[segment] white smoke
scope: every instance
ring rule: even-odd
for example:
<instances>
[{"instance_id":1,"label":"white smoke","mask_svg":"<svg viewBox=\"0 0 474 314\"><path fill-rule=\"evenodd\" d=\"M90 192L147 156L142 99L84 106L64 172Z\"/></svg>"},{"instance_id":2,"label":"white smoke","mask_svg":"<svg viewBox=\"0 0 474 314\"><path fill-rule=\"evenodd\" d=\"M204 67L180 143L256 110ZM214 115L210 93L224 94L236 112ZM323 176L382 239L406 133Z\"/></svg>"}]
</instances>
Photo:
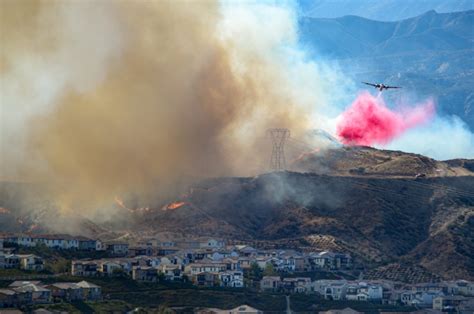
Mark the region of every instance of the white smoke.
<instances>
[{"instance_id":1,"label":"white smoke","mask_svg":"<svg viewBox=\"0 0 474 314\"><path fill-rule=\"evenodd\" d=\"M408 152L416 153L431 157L438 160L443 160L459 158L474 158L474 134L470 131L465 123L461 119L456 116L446 117L437 117L429 124L410 130L384 148L395 150L400 150Z\"/></svg>"}]
</instances>

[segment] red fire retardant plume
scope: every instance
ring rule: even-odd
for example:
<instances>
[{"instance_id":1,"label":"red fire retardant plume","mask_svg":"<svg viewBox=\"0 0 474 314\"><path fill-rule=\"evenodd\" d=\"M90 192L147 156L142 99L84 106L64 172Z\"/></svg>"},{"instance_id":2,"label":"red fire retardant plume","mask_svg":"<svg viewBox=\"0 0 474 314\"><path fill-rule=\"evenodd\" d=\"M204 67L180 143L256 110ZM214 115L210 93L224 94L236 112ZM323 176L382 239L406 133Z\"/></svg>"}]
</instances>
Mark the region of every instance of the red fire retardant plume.
<instances>
[{"instance_id":1,"label":"red fire retardant plume","mask_svg":"<svg viewBox=\"0 0 474 314\"><path fill-rule=\"evenodd\" d=\"M375 97L366 92L359 95L349 108L341 115L337 128L337 134L342 143L349 145L361 145L370 146L376 144L385 145L400 135L408 129L424 123L431 119L434 115L435 110L433 101L431 99L413 108L398 111L398 112L388 109L381 97Z\"/></svg>"}]
</instances>

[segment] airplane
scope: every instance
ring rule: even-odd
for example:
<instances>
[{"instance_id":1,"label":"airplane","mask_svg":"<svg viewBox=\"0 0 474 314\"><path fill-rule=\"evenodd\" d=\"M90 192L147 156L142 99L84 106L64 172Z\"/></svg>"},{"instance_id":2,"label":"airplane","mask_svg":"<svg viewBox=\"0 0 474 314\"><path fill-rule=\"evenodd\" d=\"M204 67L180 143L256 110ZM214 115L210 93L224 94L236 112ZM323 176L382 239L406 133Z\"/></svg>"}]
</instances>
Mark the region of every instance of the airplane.
<instances>
[{"instance_id":1,"label":"airplane","mask_svg":"<svg viewBox=\"0 0 474 314\"><path fill-rule=\"evenodd\" d=\"M384 83L371 84L373 83L361 82L367 85L373 86L374 87L378 89L380 90L378 91L383 91L385 89L397 89L402 87L394 86L390 86L382 84Z\"/></svg>"}]
</instances>

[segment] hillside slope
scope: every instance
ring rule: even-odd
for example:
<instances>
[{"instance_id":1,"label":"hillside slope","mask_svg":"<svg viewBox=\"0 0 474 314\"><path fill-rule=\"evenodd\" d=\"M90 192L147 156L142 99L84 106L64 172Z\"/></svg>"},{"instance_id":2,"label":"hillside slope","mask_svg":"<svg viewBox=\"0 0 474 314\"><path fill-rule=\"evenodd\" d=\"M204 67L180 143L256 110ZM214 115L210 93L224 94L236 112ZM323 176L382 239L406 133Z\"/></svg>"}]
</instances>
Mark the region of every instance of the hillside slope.
<instances>
[{"instance_id":1,"label":"hillside slope","mask_svg":"<svg viewBox=\"0 0 474 314\"><path fill-rule=\"evenodd\" d=\"M428 177L420 178L392 176L323 175L314 173L280 172L266 174L251 178L220 178L204 181L196 185L175 201L183 202L176 208L166 206L147 213L143 218L140 229L161 232L172 232L199 235L223 236L227 238L253 240L304 247L323 248L320 243L326 242L330 248L349 251L360 258L369 268L386 263L409 263L445 278L474 278L472 253L474 212L474 176Z\"/></svg>"}]
</instances>

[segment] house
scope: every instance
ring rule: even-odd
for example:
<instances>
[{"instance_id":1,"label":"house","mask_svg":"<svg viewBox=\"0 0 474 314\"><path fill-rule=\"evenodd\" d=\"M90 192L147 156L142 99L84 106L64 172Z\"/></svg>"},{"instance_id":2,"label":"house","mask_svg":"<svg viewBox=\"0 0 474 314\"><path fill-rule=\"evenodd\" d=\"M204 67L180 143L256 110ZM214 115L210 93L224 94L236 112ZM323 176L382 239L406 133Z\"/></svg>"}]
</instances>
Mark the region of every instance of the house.
<instances>
[{"instance_id":1,"label":"house","mask_svg":"<svg viewBox=\"0 0 474 314\"><path fill-rule=\"evenodd\" d=\"M335 254L331 252L325 251L317 253L311 253L308 257L309 270L326 269L334 269L335 261Z\"/></svg>"},{"instance_id":2,"label":"house","mask_svg":"<svg viewBox=\"0 0 474 314\"><path fill-rule=\"evenodd\" d=\"M272 264L272 258L270 257L257 257L255 260L255 261L261 270L265 269L267 266Z\"/></svg>"},{"instance_id":3,"label":"house","mask_svg":"<svg viewBox=\"0 0 474 314\"><path fill-rule=\"evenodd\" d=\"M470 282L465 280L456 280L458 281L445 282L443 283L444 287L444 291L446 295L457 295L470 296L474 296L474 282Z\"/></svg>"},{"instance_id":4,"label":"house","mask_svg":"<svg viewBox=\"0 0 474 314\"><path fill-rule=\"evenodd\" d=\"M229 270L241 270L241 266L238 258L224 258L221 262L226 265L226 269Z\"/></svg>"},{"instance_id":5,"label":"house","mask_svg":"<svg viewBox=\"0 0 474 314\"><path fill-rule=\"evenodd\" d=\"M76 286L80 287L82 290L82 294L83 300L93 301L102 299L101 288L101 287L92 283L85 281L81 281L76 284Z\"/></svg>"},{"instance_id":6,"label":"house","mask_svg":"<svg viewBox=\"0 0 474 314\"><path fill-rule=\"evenodd\" d=\"M4 308L17 307L20 305L17 297L17 293L13 290L9 289L0 289L0 308Z\"/></svg>"},{"instance_id":7,"label":"house","mask_svg":"<svg viewBox=\"0 0 474 314\"><path fill-rule=\"evenodd\" d=\"M361 293L367 295L367 300L360 299L362 300L360 301L378 301L382 300L383 296L383 289L381 285L372 284L364 283L366 282L362 282L358 283L358 291L359 295Z\"/></svg>"},{"instance_id":8,"label":"house","mask_svg":"<svg viewBox=\"0 0 474 314\"><path fill-rule=\"evenodd\" d=\"M32 271L40 271L44 270L44 262L42 258L35 255L29 254L31 255L18 255L21 269Z\"/></svg>"},{"instance_id":9,"label":"house","mask_svg":"<svg viewBox=\"0 0 474 314\"><path fill-rule=\"evenodd\" d=\"M97 241L92 239L87 238L82 236L78 236L80 237L77 237L78 243L78 249L80 250L91 251L95 251L97 247Z\"/></svg>"},{"instance_id":10,"label":"house","mask_svg":"<svg viewBox=\"0 0 474 314\"><path fill-rule=\"evenodd\" d=\"M445 296L444 295L441 291L437 292L429 291L423 291L419 292L415 292L412 299L410 303L410 305L414 306L418 308L421 308L426 307L424 308L432 307L434 298L441 296Z\"/></svg>"},{"instance_id":11,"label":"house","mask_svg":"<svg viewBox=\"0 0 474 314\"><path fill-rule=\"evenodd\" d=\"M5 269L18 268L20 267L20 258L18 255L12 254L6 254L4 258L4 267Z\"/></svg>"},{"instance_id":12,"label":"house","mask_svg":"<svg viewBox=\"0 0 474 314\"><path fill-rule=\"evenodd\" d=\"M157 269L153 267L143 266L136 266L132 268L132 279L134 280L146 282L158 282L158 271Z\"/></svg>"},{"instance_id":13,"label":"house","mask_svg":"<svg viewBox=\"0 0 474 314\"><path fill-rule=\"evenodd\" d=\"M275 267L277 271L288 272L294 272L296 269L296 261L294 256L290 255L282 255L277 258L273 259L274 267Z\"/></svg>"},{"instance_id":14,"label":"house","mask_svg":"<svg viewBox=\"0 0 474 314\"><path fill-rule=\"evenodd\" d=\"M89 277L93 277L98 275L98 266L96 262L92 261L72 261L71 264L71 275L76 276Z\"/></svg>"},{"instance_id":15,"label":"house","mask_svg":"<svg viewBox=\"0 0 474 314\"><path fill-rule=\"evenodd\" d=\"M203 261L203 262L189 264L189 265L185 266L185 273L193 275L196 274L204 272L216 272L216 273L225 271L227 269L227 265L223 263L217 263L210 261L209 262Z\"/></svg>"},{"instance_id":16,"label":"house","mask_svg":"<svg viewBox=\"0 0 474 314\"><path fill-rule=\"evenodd\" d=\"M200 310L195 313L198 314L263 314L263 312L247 305L242 305L233 309L227 310L220 309L214 308L205 308Z\"/></svg>"},{"instance_id":17,"label":"house","mask_svg":"<svg viewBox=\"0 0 474 314\"><path fill-rule=\"evenodd\" d=\"M156 254L159 256L165 256L175 254L181 250L175 247L157 247L156 250Z\"/></svg>"},{"instance_id":18,"label":"house","mask_svg":"<svg viewBox=\"0 0 474 314\"><path fill-rule=\"evenodd\" d=\"M75 283L71 282L62 282L60 283L56 283L46 286L51 291L51 295L54 301L55 300L61 299L69 302L72 301L84 300L83 292L82 288Z\"/></svg>"},{"instance_id":19,"label":"house","mask_svg":"<svg viewBox=\"0 0 474 314\"><path fill-rule=\"evenodd\" d=\"M119 273L123 271L122 265L120 263L113 261L101 261L98 266L99 266L98 270L100 274L107 276L112 276Z\"/></svg>"},{"instance_id":20,"label":"house","mask_svg":"<svg viewBox=\"0 0 474 314\"><path fill-rule=\"evenodd\" d=\"M36 246L36 242L35 242L33 237L28 235L20 234L16 239L16 244L20 245L21 246L32 247Z\"/></svg>"},{"instance_id":21,"label":"house","mask_svg":"<svg viewBox=\"0 0 474 314\"><path fill-rule=\"evenodd\" d=\"M163 264L158 266L158 271L164 275L165 279L165 280L172 281L182 280L183 276L183 274L179 265L169 264Z\"/></svg>"},{"instance_id":22,"label":"house","mask_svg":"<svg viewBox=\"0 0 474 314\"><path fill-rule=\"evenodd\" d=\"M351 269L352 267L352 258L349 254L341 253L335 253L334 256L334 269Z\"/></svg>"},{"instance_id":23,"label":"house","mask_svg":"<svg viewBox=\"0 0 474 314\"><path fill-rule=\"evenodd\" d=\"M142 256L152 256L153 254L153 248L150 246L134 246L128 248L128 255L129 257Z\"/></svg>"},{"instance_id":24,"label":"house","mask_svg":"<svg viewBox=\"0 0 474 314\"><path fill-rule=\"evenodd\" d=\"M122 242L111 242L106 244L107 250L108 251L112 254L116 256L125 256L128 254L128 250L129 246L128 243Z\"/></svg>"},{"instance_id":25,"label":"house","mask_svg":"<svg viewBox=\"0 0 474 314\"><path fill-rule=\"evenodd\" d=\"M27 294L31 295L31 299L32 303L37 304L51 303L51 291L48 289L40 285L39 282L25 282L21 285L18 284L18 282L14 282L8 287L20 294Z\"/></svg>"},{"instance_id":26,"label":"house","mask_svg":"<svg viewBox=\"0 0 474 314\"><path fill-rule=\"evenodd\" d=\"M51 235L31 235L32 240L35 244L33 246L44 245L50 248L57 249L79 249L79 240L76 238L69 235Z\"/></svg>"},{"instance_id":27,"label":"house","mask_svg":"<svg viewBox=\"0 0 474 314\"><path fill-rule=\"evenodd\" d=\"M281 282L281 280L279 276L264 276L260 282L260 288L261 290L274 291L274 292L278 290L280 286Z\"/></svg>"},{"instance_id":28,"label":"house","mask_svg":"<svg viewBox=\"0 0 474 314\"><path fill-rule=\"evenodd\" d=\"M192 283L197 286L204 287L212 287L219 286L219 277L218 273L212 272L200 272L202 273L192 274L190 278Z\"/></svg>"},{"instance_id":29,"label":"house","mask_svg":"<svg viewBox=\"0 0 474 314\"><path fill-rule=\"evenodd\" d=\"M201 248L220 249L225 247L225 241L212 238L208 238L210 239L206 239L200 240L199 245L200 249Z\"/></svg>"},{"instance_id":30,"label":"house","mask_svg":"<svg viewBox=\"0 0 474 314\"><path fill-rule=\"evenodd\" d=\"M281 285L280 286L281 290L287 293L306 293L310 291L311 285L311 279L307 277L299 277L295 278L285 278L281 281Z\"/></svg>"},{"instance_id":31,"label":"house","mask_svg":"<svg viewBox=\"0 0 474 314\"><path fill-rule=\"evenodd\" d=\"M107 245L100 240L96 240L96 245L95 250L98 251L106 251L107 247Z\"/></svg>"},{"instance_id":32,"label":"house","mask_svg":"<svg viewBox=\"0 0 474 314\"><path fill-rule=\"evenodd\" d=\"M5 257L6 259L6 254L4 254L1 250L0 252L0 269L5 269L6 267L6 262Z\"/></svg>"},{"instance_id":33,"label":"house","mask_svg":"<svg viewBox=\"0 0 474 314\"><path fill-rule=\"evenodd\" d=\"M250 246L244 245L236 245L235 248L239 253L240 256L246 257L257 256L258 252L256 249Z\"/></svg>"},{"instance_id":34,"label":"house","mask_svg":"<svg viewBox=\"0 0 474 314\"><path fill-rule=\"evenodd\" d=\"M443 311L450 311L455 312L463 302L468 302L469 299L466 297L453 295L455 296L439 296L433 299L433 309Z\"/></svg>"},{"instance_id":35,"label":"house","mask_svg":"<svg viewBox=\"0 0 474 314\"><path fill-rule=\"evenodd\" d=\"M359 312L354 310L350 308L345 308L343 309L338 309L325 311L323 312L319 312L319 314L363 314L363 312Z\"/></svg>"},{"instance_id":36,"label":"house","mask_svg":"<svg viewBox=\"0 0 474 314\"><path fill-rule=\"evenodd\" d=\"M223 272L219 273L219 282L221 287L225 287L240 288L244 287L243 272L241 271L225 271L227 272Z\"/></svg>"},{"instance_id":37,"label":"house","mask_svg":"<svg viewBox=\"0 0 474 314\"><path fill-rule=\"evenodd\" d=\"M331 300L344 300L346 295L347 287L347 282L344 280L318 280L313 282L314 291L318 292L322 296L326 299Z\"/></svg>"}]
</instances>

